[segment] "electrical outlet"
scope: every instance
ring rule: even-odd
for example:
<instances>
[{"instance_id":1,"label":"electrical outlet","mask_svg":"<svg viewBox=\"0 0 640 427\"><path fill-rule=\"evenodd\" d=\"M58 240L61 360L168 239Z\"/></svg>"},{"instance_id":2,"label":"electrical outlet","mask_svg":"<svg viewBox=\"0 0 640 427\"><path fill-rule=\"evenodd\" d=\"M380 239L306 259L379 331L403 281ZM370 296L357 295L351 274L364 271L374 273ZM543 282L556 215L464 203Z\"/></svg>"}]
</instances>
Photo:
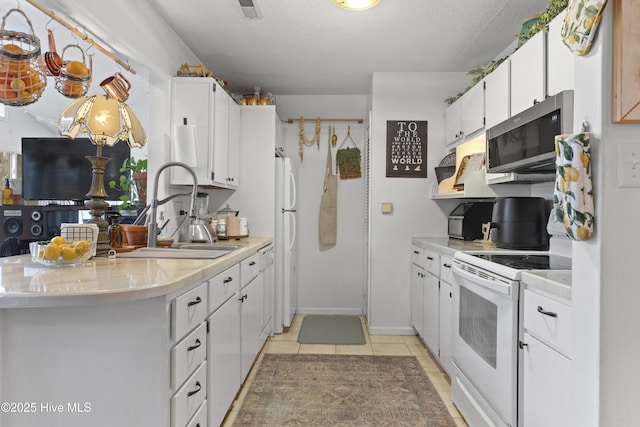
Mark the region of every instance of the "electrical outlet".
<instances>
[{"instance_id":1,"label":"electrical outlet","mask_svg":"<svg viewBox=\"0 0 640 427\"><path fill-rule=\"evenodd\" d=\"M630 143L628 144L620 144L618 147L618 187L635 187L640 188L640 143Z\"/></svg>"}]
</instances>

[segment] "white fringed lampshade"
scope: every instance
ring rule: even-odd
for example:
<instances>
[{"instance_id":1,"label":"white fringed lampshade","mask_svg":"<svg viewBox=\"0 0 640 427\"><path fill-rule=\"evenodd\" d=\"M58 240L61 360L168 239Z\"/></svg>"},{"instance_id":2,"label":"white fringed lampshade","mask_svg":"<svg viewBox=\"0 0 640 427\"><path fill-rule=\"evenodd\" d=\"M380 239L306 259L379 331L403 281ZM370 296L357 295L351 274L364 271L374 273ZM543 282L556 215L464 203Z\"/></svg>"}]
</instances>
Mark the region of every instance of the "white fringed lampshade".
<instances>
[{"instance_id":1,"label":"white fringed lampshade","mask_svg":"<svg viewBox=\"0 0 640 427\"><path fill-rule=\"evenodd\" d=\"M65 109L58 120L58 128L61 135L73 138L80 136L88 137L94 144L113 146L121 140L127 141L131 147L140 148L146 143L146 134L139 120L130 107L114 98L104 95L95 95L88 97L84 96L76 100Z\"/></svg>"}]
</instances>

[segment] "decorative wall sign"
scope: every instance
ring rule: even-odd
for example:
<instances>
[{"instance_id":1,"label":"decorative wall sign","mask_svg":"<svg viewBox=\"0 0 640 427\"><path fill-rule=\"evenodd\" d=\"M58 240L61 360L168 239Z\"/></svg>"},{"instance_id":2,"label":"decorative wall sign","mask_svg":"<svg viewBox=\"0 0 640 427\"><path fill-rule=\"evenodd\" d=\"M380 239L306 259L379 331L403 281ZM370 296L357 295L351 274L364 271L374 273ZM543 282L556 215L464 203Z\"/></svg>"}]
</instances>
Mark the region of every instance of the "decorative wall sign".
<instances>
[{"instance_id":1,"label":"decorative wall sign","mask_svg":"<svg viewBox=\"0 0 640 427\"><path fill-rule=\"evenodd\" d=\"M386 177L427 178L427 137L428 121L422 121L398 120L396 121L387 121L387 150Z\"/></svg>"}]
</instances>

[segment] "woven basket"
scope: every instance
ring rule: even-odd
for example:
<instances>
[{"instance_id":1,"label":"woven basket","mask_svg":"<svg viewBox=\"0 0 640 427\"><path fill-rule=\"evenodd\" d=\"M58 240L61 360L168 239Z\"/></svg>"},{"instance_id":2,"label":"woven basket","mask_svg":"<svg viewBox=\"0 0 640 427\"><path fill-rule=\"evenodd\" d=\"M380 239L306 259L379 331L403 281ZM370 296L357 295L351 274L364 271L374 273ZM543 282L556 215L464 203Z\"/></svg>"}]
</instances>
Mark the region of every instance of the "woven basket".
<instances>
[{"instance_id":1,"label":"woven basket","mask_svg":"<svg viewBox=\"0 0 640 427\"><path fill-rule=\"evenodd\" d=\"M0 102L6 105L15 106L22 106L30 104L38 100L44 91L47 82L46 77L46 68L42 57L39 38L35 36L31 22L25 14L20 9L10 9L3 18L0 30ZM27 33L5 30L6 18L13 12L23 15L29 26L31 33Z\"/></svg>"},{"instance_id":2,"label":"woven basket","mask_svg":"<svg viewBox=\"0 0 640 427\"><path fill-rule=\"evenodd\" d=\"M67 45L63 50L61 56L64 65L60 71L60 75L55 77L56 81L55 86L59 93L69 98L78 98L85 95L87 92L91 83L92 77L92 66L87 67L89 73L83 76L77 75L69 72L67 68L72 61L64 61L65 52L70 48L76 48L81 52L82 58L82 62L86 68L85 57L85 53L79 45L74 44L72 45Z\"/></svg>"}]
</instances>

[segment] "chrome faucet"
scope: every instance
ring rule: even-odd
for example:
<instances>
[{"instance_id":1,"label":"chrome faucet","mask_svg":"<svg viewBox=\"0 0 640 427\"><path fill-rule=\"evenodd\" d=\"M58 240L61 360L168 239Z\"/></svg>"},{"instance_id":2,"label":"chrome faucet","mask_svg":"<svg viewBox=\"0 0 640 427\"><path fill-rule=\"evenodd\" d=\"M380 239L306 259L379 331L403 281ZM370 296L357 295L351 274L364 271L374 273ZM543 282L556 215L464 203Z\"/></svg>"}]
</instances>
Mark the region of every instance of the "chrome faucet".
<instances>
[{"instance_id":1,"label":"chrome faucet","mask_svg":"<svg viewBox=\"0 0 640 427\"><path fill-rule=\"evenodd\" d=\"M162 165L158 170L155 176L154 183L154 188L150 211L150 218L148 226L148 239L147 243L148 247L155 247L157 243L158 226L157 221L157 208L159 204L157 196L159 180L159 176L164 169L174 166L181 167L188 171L191 175L193 179L193 188L191 194L191 199L189 213L191 220L189 227L189 241L201 241L212 242L212 237L210 232L201 219L197 218L196 212L198 187L197 177L192 168L185 164L180 162L169 162ZM163 201L167 201L168 198Z\"/></svg>"}]
</instances>

